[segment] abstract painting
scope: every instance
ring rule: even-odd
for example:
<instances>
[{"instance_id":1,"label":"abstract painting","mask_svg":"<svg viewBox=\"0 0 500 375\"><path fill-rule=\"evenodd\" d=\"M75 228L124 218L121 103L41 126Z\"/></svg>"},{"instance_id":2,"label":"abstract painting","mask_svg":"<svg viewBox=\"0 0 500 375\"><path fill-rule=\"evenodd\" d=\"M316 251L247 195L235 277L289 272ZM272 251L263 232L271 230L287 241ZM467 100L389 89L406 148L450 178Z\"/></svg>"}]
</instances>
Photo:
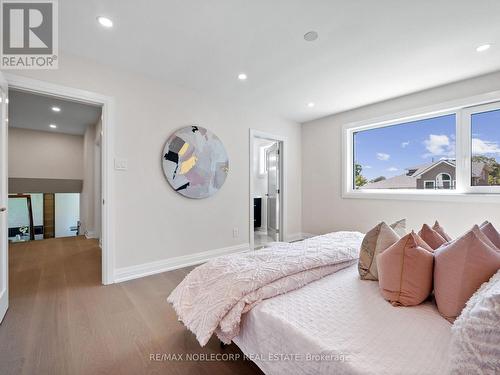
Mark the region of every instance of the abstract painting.
<instances>
[{"instance_id":1,"label":"abstract painting","mask_svg":"<svg viewBox=\"0 0 500 375\"><path fill-rule=\"evenodd\" d=\"M165 145L163 153L162 164L164 173L169 183L175 191L189 198L206 198L217 192L225 182L229 169L228 157L224 146L218 137L210 131L200 126L190 126L179 129L170 136Z\"/></svg>"}]
</instances>

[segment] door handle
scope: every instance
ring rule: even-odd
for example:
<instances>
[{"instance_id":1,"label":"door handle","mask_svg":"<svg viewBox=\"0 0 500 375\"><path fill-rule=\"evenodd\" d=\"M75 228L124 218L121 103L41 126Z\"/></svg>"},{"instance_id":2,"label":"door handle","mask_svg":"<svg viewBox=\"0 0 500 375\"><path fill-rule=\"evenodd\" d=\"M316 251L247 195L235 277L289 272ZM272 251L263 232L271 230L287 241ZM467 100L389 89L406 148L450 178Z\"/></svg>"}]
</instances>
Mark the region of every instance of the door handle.
<instances>
[{"instance_id":1,"label":"door handle","mask_svg":"<svg viewBox=\"0 0 500 375\"><path fill-rule=\"evenodd\" d=\"M7 208L5 207L0 207L0 212L6 212L7 210Z\"/></svg>"}]
</instances>

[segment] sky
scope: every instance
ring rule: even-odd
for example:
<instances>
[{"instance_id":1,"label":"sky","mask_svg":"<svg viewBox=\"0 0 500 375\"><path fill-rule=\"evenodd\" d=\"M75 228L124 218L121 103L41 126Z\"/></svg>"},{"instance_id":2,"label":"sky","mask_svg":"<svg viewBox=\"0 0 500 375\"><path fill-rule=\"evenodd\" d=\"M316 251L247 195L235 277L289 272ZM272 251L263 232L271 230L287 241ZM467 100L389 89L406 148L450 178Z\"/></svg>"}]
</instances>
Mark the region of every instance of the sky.
<instances>
[{"instance_id":1,"label":"sky","mask_svg":"<svg viewBox=\"0 0 500 375\"><path fill-rule=\"evenodd\" d=\"M387 178L405 173L405 169L443 159L450 158L455 159L455 127L455 114L444 116L358 132L354 136L354 161L363 166L362 175L370 180L379 176L383 176ZM500 163L500 110L496 110L473 115L472 123L473 145L473 153L490 157L495 157Z\"/></svg>"}]
</instances>

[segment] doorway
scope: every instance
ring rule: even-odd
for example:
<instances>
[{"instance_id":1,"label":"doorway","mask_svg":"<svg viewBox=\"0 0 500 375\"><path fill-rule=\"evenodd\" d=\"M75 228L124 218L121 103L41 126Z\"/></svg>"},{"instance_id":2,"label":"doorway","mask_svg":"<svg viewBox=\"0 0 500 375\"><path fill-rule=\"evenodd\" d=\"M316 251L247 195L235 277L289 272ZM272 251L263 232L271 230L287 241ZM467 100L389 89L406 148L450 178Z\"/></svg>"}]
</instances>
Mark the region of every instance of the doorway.
<instances>
[{"instance_id":1,"label":"doorway","mask_svg":"<svg viewBox=\"0 0 500 375\"><path fill-rule=\"evenodd\" d=\"M284 201L283 197L286 189L284 185L284 138L256 131L251 131L250 138L251 163L250 169L250 244L252 249L259 249L265 247L273 242L284 241L284 219L283 221Z\"/></svg>"},{"instance_id":2,"label":"doorway","mask_svg":"<svg viewBox=\"0 0 500 375\"><path fill-rule=\"evenodd\" d=\"M81 203L78 215L75 211L61 215L57 215L57 207L76 207L79 199L75 196L65 196L56 194L71 194L75 192L82 193L83 186L78 190L78 179L67 179L64 186L59 185L62 190L53 190L55 182L47 178L45 188L53 192L53 196L46 194L43 200L43 225L47 235L57 236L58 232L61 236L78 234L84 235L88 238L99 238L101 266L99 271L102 283L106 285L114 282L114 239L111 235L113 229L112 225L113 197L110 193L113 185L113 176L111 172L113 164L113 146L112 139L114 119L114 102L112 98L100 94L23 77L4 73L5 81L8 86L8 90L18 91L48 97L54 100L60 100L77 105L84 105L98 107L100 111L100 128L95 129L96 139L88 138L92 141L89 154L99 154L101 159L94 170L94 181L99 180L98 189L92 198L94 213L95 232L90 230L85 231L75 219L79 219L83 209ZM7 178L6 167L0 178L0 183L5 185L5 196L0 190L0 207L7 208ZM31 192L29 194L40 194L40 190L28 185L19 189L17 184L11 191ZM7 218L0 217L2 226L5 230L5 241L7 244ZM4 134L0 141L7 144L7 125L0 128ZM6 153L1 153L0 164L7 163L8 159ZM56 226L58 221L62 223L66 222L62 231L56 231ZM2 276L6 275L8 270L2 267ZM53 219L53 229L50 224L50 218ZM25 179L24 183L31 182Z\"/></svg>"}]
</instances>

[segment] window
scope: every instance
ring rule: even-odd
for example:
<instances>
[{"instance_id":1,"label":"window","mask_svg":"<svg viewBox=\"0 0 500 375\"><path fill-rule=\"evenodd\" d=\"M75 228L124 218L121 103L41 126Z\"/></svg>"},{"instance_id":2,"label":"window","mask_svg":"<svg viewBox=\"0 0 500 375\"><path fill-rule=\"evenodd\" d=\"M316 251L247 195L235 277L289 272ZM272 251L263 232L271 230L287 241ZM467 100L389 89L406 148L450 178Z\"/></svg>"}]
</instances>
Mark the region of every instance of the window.
<instances>
[{"instance_id":1,"label":"window","mask_svg":"<svg viewBox=\"0 0 500 375\"><path fill-rule=\"evenodd\" d=\"M452 109L432 109L433 115L418 115L405 116L405 120L386 120L374 123L366 122L344 126L344 194L348 196L358 196L417 195L460 195L472 193L500 194L500 102L472 106L465 101L461 101Z\"/></svg>"},{"instance_id":2,"label":"window","mask_svg":"<svg viewBox=\"0 0 500 375\"><path fill-rule=\"evenodd\" d=\"M471 121L471 150L472 154L471 161L471 186L500 186L500 109L475 113L471 114L470 123Z\"/></svg>"},{"instance_id":3,"label":"window","mask_svg":"<svg viewBox=\"0 0 500 375\"><path fill-rule=\"evenodd\" d=\"M446 173L441 173L437 175L436 180L436 185L437 189L451 189L453 188L452 184L452 180L450 174Z\"/></svg>"},{"instance_id":4,"label":"window","mask_svg":"<svg viewBox=\"0 0 500 375\"><path fill-rule=\"evenodd\" d=\"M425 181L424 185L424 189L434 189L435 187L435 181L431 180L433 181Z\"/></svg>"},{"instance_id":5,"label":"window","mask_svg":"<svg viewBox=\"0 0 500 375\"><path fill-rule=\"evenodd\" d=\"M354 189L453 189L451 181L455 178L455 164L456 114L447 115L354 132L353 136L354 148L354 178L353 185ZM436 181L432 187L428 180Z\"/></svg>"}]
</instances>

